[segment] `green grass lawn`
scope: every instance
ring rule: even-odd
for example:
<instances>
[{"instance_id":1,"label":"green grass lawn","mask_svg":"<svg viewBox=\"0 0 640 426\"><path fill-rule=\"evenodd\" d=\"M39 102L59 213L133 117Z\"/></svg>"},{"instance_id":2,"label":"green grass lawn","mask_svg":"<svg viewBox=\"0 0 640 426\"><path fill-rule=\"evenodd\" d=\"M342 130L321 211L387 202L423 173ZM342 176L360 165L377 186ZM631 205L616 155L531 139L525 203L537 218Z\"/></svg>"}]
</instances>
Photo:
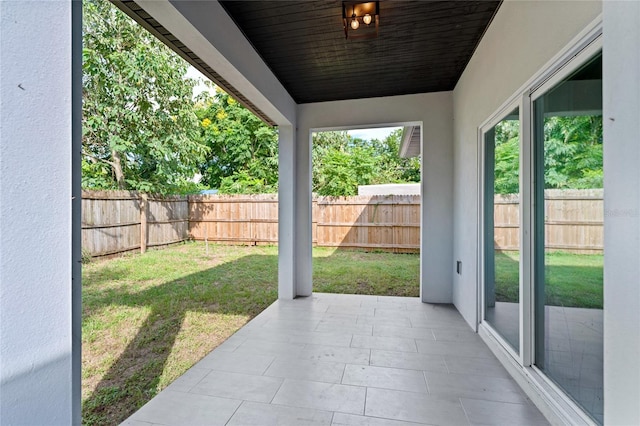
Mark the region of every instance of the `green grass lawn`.
<instances>
[{"instance_id":1,"label":"green grass lawn","mask_svg":"<svg viewBox=\"0 0 640 426\"><path fill-rule=\"evenodd\" d=\"M591 308L603 309L603 255L585 255L560 252L553 252L545 254L545 284L546 304L556 306ZM502 252L496 254L496 300L507 302L518 302L518 279L519 273L518 252Z\"/></svg>"},{"instance_id":2,"label":"green grass lawn","mask_svg":"<svg viewBox=\"0 0 640 426\"><path fill-rule=\"evenodd\" d=\"M83 425L107 425L120 423L271 303L277 299L277 247L211 246L208 256L202 243L188 243L161 250L90 263L83 266ZM328 292L414 296L419 295L419 255L379 253L314 248L314 292Z\"/></svg>"},{"instance_id":3,"label":"green grass lawn","mask_svg":"<svg viewBox=\"0 0 640 426\"><path fill-rule=\"evenodd\" d=\"M318 247L313 249L313 281L314 291L332 293L363 294L414 297L419 297L419 254L398 254L379 252L373 253L351 250L339 250Z\"/></svg>"}]
</instances>

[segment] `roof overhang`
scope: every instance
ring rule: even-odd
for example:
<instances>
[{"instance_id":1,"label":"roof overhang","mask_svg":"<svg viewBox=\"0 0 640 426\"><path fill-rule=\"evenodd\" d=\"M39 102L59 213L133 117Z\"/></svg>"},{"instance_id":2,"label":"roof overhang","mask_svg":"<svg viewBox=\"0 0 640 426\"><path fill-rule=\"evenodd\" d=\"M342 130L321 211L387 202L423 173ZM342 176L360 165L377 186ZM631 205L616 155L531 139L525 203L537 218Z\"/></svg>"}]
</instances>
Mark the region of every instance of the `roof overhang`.
<instances>
[{"instance_id":1,"label":"roof overhang","mask_svg":"<svg viewBox=\"0 0 640 426\"><path fill-rule=\"evenodd\" d=\"M421 152L421 126L405 126L403 130L399 152L399 156L402 158L408 158L420 156Z\"/></svg>"}]
</instances>

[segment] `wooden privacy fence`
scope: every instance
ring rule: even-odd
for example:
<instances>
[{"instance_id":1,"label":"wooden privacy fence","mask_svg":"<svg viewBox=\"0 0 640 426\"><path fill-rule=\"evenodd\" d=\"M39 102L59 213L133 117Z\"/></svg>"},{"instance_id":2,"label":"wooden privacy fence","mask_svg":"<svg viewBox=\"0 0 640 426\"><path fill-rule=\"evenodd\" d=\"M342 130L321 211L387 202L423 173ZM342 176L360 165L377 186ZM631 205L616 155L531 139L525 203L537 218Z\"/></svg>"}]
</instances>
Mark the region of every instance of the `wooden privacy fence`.
<instances>
[{"instance_id":1,"label":"wooden privacy fence","mask_svg":"<svg viewBox=\"0 0 640 426\"><path fill-rule=\"evenodd\" d=\"M273 245L278 243L278 199L276 194L260 194L258 195L202 195L189 197L189 225L191 237L197 240L205 240L223 243L257 245Z\"/></svg>"},{"instance_id":2,"label":"wooden privacy fence","mask_svg":"<svg viewBox=\"0 0 640 426\"><path fill-rule=\"evenodd\" d=\"M227 244L268 245L278 244L278 200L276 194L258 195L211 195L155 197L128 191L83 191L83 214L82 248L95 256L107 255L183 241L189 238ZM418 252L420 244L420 196L403 195L399 196L386 196L318 197L312 200L312 232L313 244L319 246L357 248L398 252ZM548 249L582 253L601 253L603 246L603 190L547 190L545 194L545 245ZM517 195L504 196L496 195L494 204L495 246L501 250L519 250L519 200Z\"/></svg>"},{"instance_id":3,"label":"wooden privacy fence","mask_svg":"<svg viewBox=\"0 0 640 426\"><path fill-rule=\"evenodd\" d=\"M381 196L319 197L314 200L313 211L314 242L319 246L359 248L366 249L399 252L419 252L420 244L420 197L413 195L385 195Z\"/></svg>"},{"instance_id":4,"label":"wooden privacy fence","mask_svg":"<svg viewBox=\"0 0 640 426\"><path fill-rule=\"evenodd\" d=\"M313 244L319 246L373 249L398 252L419 252L420 221L420 196L356 196L354 197L317 197L312 200L312 234ZM190 208L190 236L197 240L207 240L211 242L254 245L277 244L278 234L278 199L275 195L223 195L193 196L189 197Z\"/></svg>"},{"instance_id":5,"label":"wooden privacy fence","mask_svg":"<svg viewBox=\"0 0 640 426\"><path fill-rule=\"evenodd\" d=\"M180 196L156 197L131 191L82 191L82 249L94 256L105 256L135 250L145 251L147 247L165 245L186 240L189 235L188 198Z\"/></svg>"},{"instance_id":6,"label":"wooden privacy fence","mask_svg":"<svg viewBox=\"0 0 640 426\"><path fill-rule=\"evenodd\" d=\"M604 218L603 189L586 189L584 190L545 190L544 216L545 220L545 248L551 250L558 250L582 254L603 253L603 222ZM519 197L515 195L496 195L494 203L495 247L501 250L519 250Z\"/></svg>"}]
</instances>

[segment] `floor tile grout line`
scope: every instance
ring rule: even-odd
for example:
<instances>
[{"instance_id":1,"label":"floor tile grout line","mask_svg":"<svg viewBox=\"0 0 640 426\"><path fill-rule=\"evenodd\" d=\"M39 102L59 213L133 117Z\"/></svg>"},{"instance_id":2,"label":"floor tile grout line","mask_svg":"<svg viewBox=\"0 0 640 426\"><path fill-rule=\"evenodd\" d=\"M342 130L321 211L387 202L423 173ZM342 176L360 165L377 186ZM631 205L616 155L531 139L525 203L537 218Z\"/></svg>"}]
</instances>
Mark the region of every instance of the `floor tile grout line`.
<instances>
[{"instance_id":1,"label":"floor tile grout line","mask_svg":"<svg viewBox=\"0 0 640 426\"><path fill-rule=\"evenodd\" d=\"M265 368L261 374L261 376L268 377L270 376L265 376L265 374L273 364L276 361L277 357L278 356L273 355L272 358L273 358L266 368Z\"/></svg>"},{"instance_id":2,"label":"floor tile grout line","mask_svg":"<svg viewBox=\"0 0 640 426\"><path fill-rule=\"evenodd\" d=\"M246 400L242 400L240 404L236 408L232 414L229 418L225 423L225 426L228 424L238 411L242 405L246 402L247 402Z\"/></svg>"},{"instance_id":3,"label":"floor tile grout line","mask_svg":"<svg viewBox=\"0 0 640 426\"><path fill-rule=\"evenodd\" d=\"M422 373L423 378L427 389L427 393L430 395L432 395L431 389L430 389L428 381L426 377L426 374L427 372L423 370Z\"/></svg>"},{"instance_id":4,"label":"floor tile grout line","mask_svg":"<svg viewBox=\"0 0 640 426\"><path fill-rule=\"evenodd\" d=\"M191 389L192 390L197 386L210 374L214 371L217 371L213 369L208 369L209 371L194 384L191 386L189 388L186 392L187 393L191 393ZM188 369L187 371L189 371ZM181 375L180 377L182 377Z\"/></svg>"},{"instance_id":5,"label":"floor tile grout line","mask_svg":"<svg viewBox=\"0 0 640 426\"><path fill-rule=\"evenodd\" d=\"M368 391L368 387L369 386L365 387L365 396L363 410L363 416L366 416L367 401Z\"/></svg>"},{"instance_id":6,"label":"floor tile grout line","mask_svg":"<svg viewBox=\"0 0 640 426\"><path fill-rule=\"evenodd\" d=\"M403 420L387 417L383 417L379 415L365 415L362 417L364 417L389 421L396 422L401 422L410 424L421 425L430 426L434 426L433 424L429 423L425 423L414 420Z\"/></svg>"},{"instance_id":7,"label":"floor tile grout line","mask_svg":"<svg viewBox=\"0 0 640 426\"><path fill-rule=\"evenodd\" d=\"M276 391L273 395L269 402L269 404L277 405L278 404L273 404L273 402L278 393L281 389L287 379L285 378L283 378L277 390Z\"/></svg>"},{"instance_id":8,"label":"floor tile grout line","mask_svg":"<svg viewBox=\"0 0 640 426\"><path fill-rule=\"evenodd\" d=\"M345 373L346 371L347 365L355 365L353 364L349 364L345 363L342 374L340 380L339 384L344 384L343 382Z\"/></svg>"},{"instance_id":9,"label":"floor tile grout line","mask_svg":"<svg viewBox=\"0 0 640 426\"><path fill-rule=\"evenodd\" d=\"M446 357L442 356L443 361L447 370L448 375L449 374L452 374L450 369L448 365Z\"/></svg>"},{"instance_id":10,"label":"floor tile grout line","mask_svg":"<svg viewBox=\"0 0 640 426\"><path fill-rule=\"evenodd\" d=\"M461 407L467 421L470 426L472 424L470 420L469 416L466 409L465 408L463 403L462 402L462 398L458 398L458 401Z\"/></svg>"}]
</instances>

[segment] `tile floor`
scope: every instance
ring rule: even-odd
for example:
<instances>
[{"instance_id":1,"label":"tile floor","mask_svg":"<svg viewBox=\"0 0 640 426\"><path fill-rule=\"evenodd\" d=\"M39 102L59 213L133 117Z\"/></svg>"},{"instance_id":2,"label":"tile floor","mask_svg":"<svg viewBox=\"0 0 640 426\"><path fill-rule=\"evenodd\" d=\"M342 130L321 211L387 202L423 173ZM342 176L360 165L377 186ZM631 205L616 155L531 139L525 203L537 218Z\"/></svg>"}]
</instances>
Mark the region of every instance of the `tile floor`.
<instances>
[{"instance_id":1,"label":"tile floor","mask_svg":"<svg viewBox=\"0 0 640 426\"><path fill-rule=\"evenodd\" d=\"M310 297L276 302L188 371L127 420L126 425L412 425L420 424L441 425L494 424L499 425L535 425L548 423L459 314L453 306L424 304L415 298L323 294L317 293Z\"/></svg>"}]
</instances>

